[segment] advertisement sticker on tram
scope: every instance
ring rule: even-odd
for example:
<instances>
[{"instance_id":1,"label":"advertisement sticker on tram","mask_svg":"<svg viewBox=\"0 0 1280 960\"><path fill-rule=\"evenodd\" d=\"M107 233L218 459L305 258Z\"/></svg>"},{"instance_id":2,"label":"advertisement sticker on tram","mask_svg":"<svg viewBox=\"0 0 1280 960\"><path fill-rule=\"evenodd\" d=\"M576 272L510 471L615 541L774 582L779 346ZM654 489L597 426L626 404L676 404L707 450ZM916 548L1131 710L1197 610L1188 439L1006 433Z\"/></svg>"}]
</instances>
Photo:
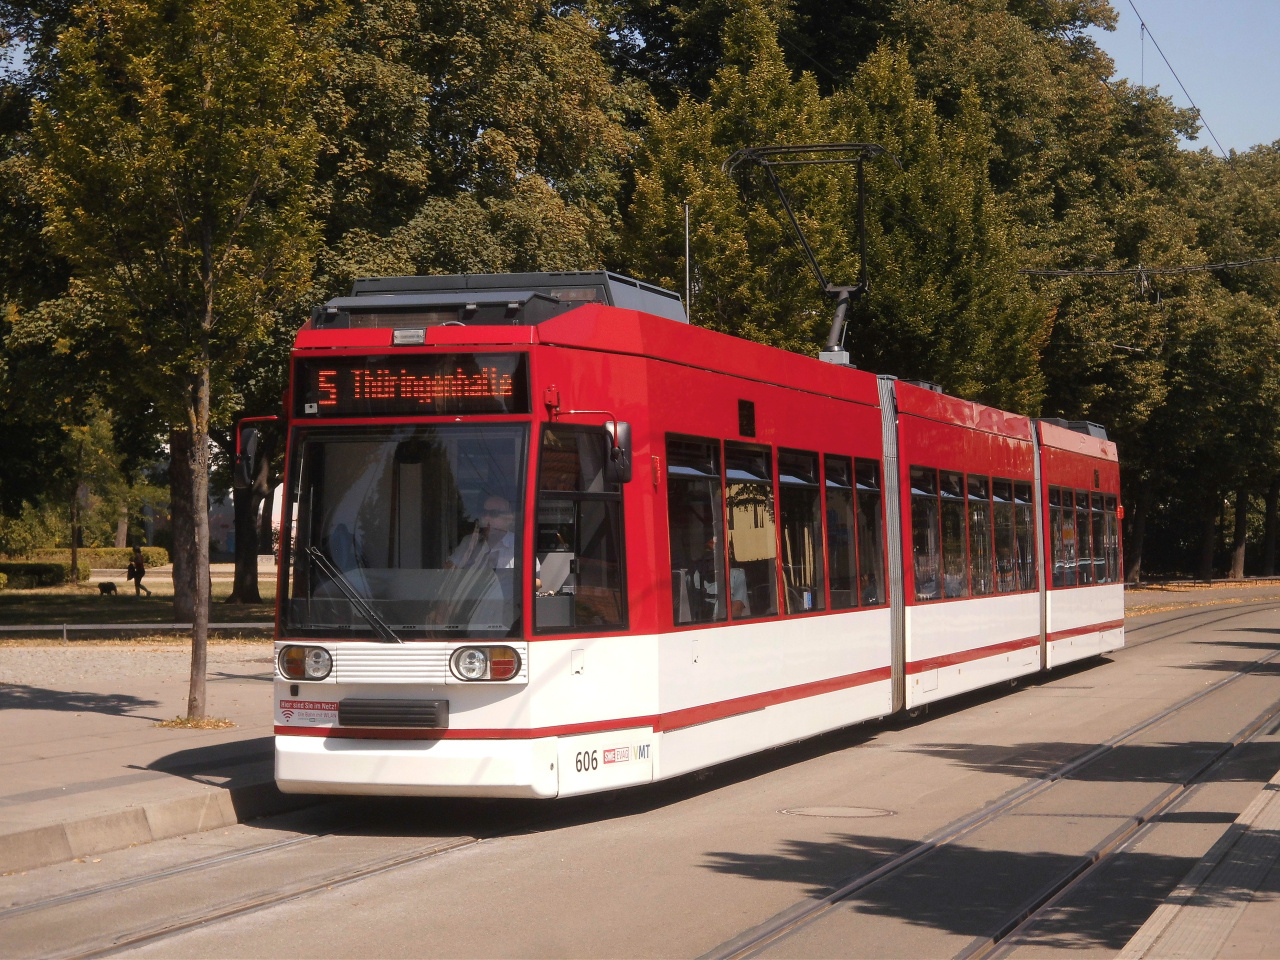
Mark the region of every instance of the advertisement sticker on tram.
<instances>
[{"instance_id":1,"label":"advertisement sticker on tram","mask_svg":"<svg viewBox=\"0 0 1280 960\"><path fill-rule=\"evenodd\" d=\"M281 699L279 703L279 716L283 724L295 726L329 726L336 725L338 721L338 703L334 702L287 699Z\"/></svg>"}]
</instances>

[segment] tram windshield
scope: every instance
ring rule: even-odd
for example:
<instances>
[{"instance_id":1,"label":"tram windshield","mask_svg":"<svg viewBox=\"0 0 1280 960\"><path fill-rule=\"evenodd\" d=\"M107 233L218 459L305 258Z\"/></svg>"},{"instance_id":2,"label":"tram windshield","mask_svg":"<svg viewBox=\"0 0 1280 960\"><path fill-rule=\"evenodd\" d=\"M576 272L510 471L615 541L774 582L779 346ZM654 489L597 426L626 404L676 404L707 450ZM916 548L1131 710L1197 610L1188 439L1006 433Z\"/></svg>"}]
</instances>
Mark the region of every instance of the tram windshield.
<instances>
[{"instance_id":1,"label":"tram windshield","mask_svg":"<svg viewBox=\"0 0 1280 960\"><path fill-rule=\"evenodd\" d=\"M309 429L297 436L291 479L293 499L286 568L291 576L282 606L282 628L289 635L336 635L385 640L416 638L484 639L520 636L521 539L528 426L508 423L452 424Z\"/></svg>"}]
</instances>

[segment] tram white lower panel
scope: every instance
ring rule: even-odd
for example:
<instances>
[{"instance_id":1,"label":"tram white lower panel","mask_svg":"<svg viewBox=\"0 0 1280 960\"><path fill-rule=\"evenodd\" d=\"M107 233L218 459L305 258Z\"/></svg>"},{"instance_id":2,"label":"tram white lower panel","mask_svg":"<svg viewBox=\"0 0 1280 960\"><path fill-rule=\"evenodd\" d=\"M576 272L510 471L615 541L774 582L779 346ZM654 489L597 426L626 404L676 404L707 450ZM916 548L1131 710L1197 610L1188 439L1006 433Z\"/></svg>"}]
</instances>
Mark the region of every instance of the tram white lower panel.
<instances>
[{"instance_id":1,"label":"tram white lower panel","mask_svg":"<svg viewBox=\"0 0 1280 960\"><path fill-rule=\"evenodd\" d=\"M544 798L555 797L558 791L557 744L555 737L524 740L397 740L347 739L300 736L276 736L276 778L278 788L287 793L448 796L482 796Z\"/></svg>"},{"instance_id":2,"label":"tram white lower panel","mask_svg":"<svg viewBox=\"0 0 1280 960\"><path fill-rule=\"evenodd\" d=\"M891 681L886 680L770 706L763 709L662 733L654 780L671 777L888 714L891 709L892 694Z\"/></svg>"},{"instance_id":3,"label":"tram white lower panel","mask_svg":"<svg viewBox=\"0 0 1280 960\"><path fill-rule=\"evenodd\" d=\"M1124 646L1123 625L1097 630L1085 629L1096 625L1120 623L1124 616L1124 584L1105 584L1101 585L1049 590L1047 598L1048 630L1047 665L1051 668L1117 649Z\"/></svg>"},{"instance_id":4,"label":"tram white lower panel","mask_svg":"<svg viewBox=\"0 0 1280 960\"><path fill-rule=\"evenodd\" d=\"M1016 649L991 652L986 656L962 659L973 654L981 654L984 648L1030 640L1039 636L1039 594L1022 593L910 605L906 609L906 707L911 708L1035 672L1040 668L1039 642ZM929 666L930 661L949 660L962 661ZM922 663L927 669L911 672Z\"/></svg>"},{"instance_id":5,"label":"tram white lower panel","mask_svg":"<svg viewBox=\"0 0 1280 960\"><path fill-rule=\"evenodd\" d=\"M1016 679L1040 671L1040 647L1036 645L983 658L945 666L908 675L906 679L906 707L912 708L991 685Z\"/></svg>"}]
</instances>

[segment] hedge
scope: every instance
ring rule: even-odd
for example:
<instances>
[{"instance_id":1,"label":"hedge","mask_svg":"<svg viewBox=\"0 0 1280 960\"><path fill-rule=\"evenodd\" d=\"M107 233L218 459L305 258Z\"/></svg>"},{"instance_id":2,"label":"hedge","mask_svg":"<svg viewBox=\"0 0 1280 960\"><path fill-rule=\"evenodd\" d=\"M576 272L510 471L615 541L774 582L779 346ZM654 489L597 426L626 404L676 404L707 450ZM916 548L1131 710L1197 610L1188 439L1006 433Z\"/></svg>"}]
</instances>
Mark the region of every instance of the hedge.
<instances>
[{"instance_id":1,"label":"hedge","mask_svg":"<svg viewBox=\"0 0 1280 960\"><path fill-rule=\"evenodd\" d=\"M0 562L0 576L4 576L7 584L13 589L27 589L62 585L70 579L70 562L14 562ZM82 561L78 563L81 581L87 581L90 576L90 568L88 563Z\"/></svg>"},{"instance_id":2,"label":"hedge","mask_svg":"<svg viewBox=\"0 0 1280 960\"><path fill-rule=\"evenodd\" d=\"M91 567L101 569L126 570L132 558L132 548L82 548L78 550L79 559L86 561ZM67 564L69 573L70 549L36 550L31 556L32 560ZM164 547L141 547L145 562L148 568L163 565L169 563L169 556Z\"/></svg>"}]
</instances>

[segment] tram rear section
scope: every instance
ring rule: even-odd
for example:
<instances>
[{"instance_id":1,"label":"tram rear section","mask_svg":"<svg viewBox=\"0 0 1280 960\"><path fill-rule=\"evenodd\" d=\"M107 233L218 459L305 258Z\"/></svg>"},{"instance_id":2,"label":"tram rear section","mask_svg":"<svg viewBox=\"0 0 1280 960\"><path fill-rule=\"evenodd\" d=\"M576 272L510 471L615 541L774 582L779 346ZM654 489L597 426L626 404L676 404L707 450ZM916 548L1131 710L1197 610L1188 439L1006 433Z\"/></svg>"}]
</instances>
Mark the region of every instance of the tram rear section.
<instances>
[{"instance_id":1,"label":"tram rear section","mask_svg":"<svg viewBox=\"0 0 1280 960\"><path fill-rule=\"evenodd\" d=\"M650 782L1114 649L1124 643L1116 447L1095 427L1029 420L913 384L813 360L687 325L675 295L602 273L369 280L316 311L295 344L289 410L289 473L276 652L277 781L286 792L555 797Z\"/></svg>"}]
</instances>

